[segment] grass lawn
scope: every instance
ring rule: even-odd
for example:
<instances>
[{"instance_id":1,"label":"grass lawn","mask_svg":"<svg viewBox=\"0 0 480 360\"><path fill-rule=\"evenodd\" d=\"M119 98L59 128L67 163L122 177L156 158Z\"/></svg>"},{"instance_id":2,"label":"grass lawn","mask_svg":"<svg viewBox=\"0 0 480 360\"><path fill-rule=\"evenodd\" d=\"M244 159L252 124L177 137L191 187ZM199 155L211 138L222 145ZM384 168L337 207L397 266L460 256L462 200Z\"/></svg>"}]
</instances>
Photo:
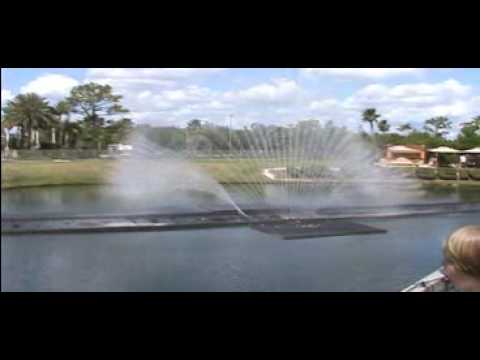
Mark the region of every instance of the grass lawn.
<instances>
[{"instance_id":1,"label":"grass lawn","mask_svg":"<svg viewBox=\"0 0 480 360\"><path fill-rule=\"evenodd\" d=\"M54 162L51 160L41 160L2 162L2 167L1 188L4 189L20 187L43 186L52 185L78 185L101 184L108 184L110 175L114 169L115 164L115 160L93 159L86 160L77 160L70 162ZM193 161L199 168L203 169L218 181L227 184L258 182L266 182L270 180L261 174L261 169L269 164L258 163L250 160L240 160L216 159L214 160L205 160Z\"/></svg>"},{"instance_id":2,"label":"grass lawn","mask_svg":"<svg viewBox=\"0 0 480 360\"><path fill-rule=\"evenodd\" d=\"M73 185L108 184L110 175L114 168L115 160L95 159L88 159L69 162L55 162L51 160L27 160L7 162L2 162L1 189L20 187L59 185ZM204 170L219 182L223 184L262 183L268 183L272 181L262 175L262 170L266 168L286 166L283 161L261 159L257 160L247 159L199 159L192 162ZM457 181L445 180L422 180L426 184L441 184L450 185L457 184ZM459 181L460 185L469 185L480 186L480 181L469 181Z\"/></svg>"},{"instance_id":3,"label":"grass lawn","mask_svg":"<svg viewBox=\"0 0 480 360\"><path fill-rule=\"evenodd\" d=\"M78 160L70 162L60 163L53 162L52 160L29 160L2 163L2 172L1 185L2 189L7 188L36 186L57 185L76 185L99 184L107 183L109 174L113 167L113 161L94 159L89 159L87 160Z\"/></svg>"}]
</instances>

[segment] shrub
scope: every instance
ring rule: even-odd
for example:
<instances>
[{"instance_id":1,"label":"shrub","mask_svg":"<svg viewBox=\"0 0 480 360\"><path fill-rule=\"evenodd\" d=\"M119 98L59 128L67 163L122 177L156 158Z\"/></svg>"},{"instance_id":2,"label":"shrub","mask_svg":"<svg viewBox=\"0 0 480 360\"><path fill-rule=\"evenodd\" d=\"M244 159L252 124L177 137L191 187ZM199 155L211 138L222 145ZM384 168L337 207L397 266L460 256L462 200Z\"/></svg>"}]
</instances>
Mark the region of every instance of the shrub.
<instances>
[{"instance_id":1,"label":"shrub","mask_svg":"<svg viewBox=\"0 0 480 360\"><path fill-rule=\"evenodd\" d=\"M455 180L457 179L456 170L457 169L445 168L439 168L438 171L438 177L443 180Z\"/></svg>"},{"instance_id":2,"label":"shrub","mask_svg":"<svg viewBox=\"0 0 480 360\"><path fill-rule=\"evenodd\" d=\"M312 166L294 167L287 167L287 175L292 178L333 178L337 175L325 165L310 165Z\"/></svg>"},{"instance_id":3,"label":"shrub","mask_svg":"<svg viewBox=\"0 0 480 360\"><path fill-rule=\"evenodd\" d=\"M30 160L63 159L83 159L98 158L98 151L93 149L86 150L70 149L52 149L50 150L18 150L18 159L23 160Z\"/></svg>"},{"instance_id":4,"label":"shrub","mask_svg":"<svg viewBox=\"0 0 480 360\"><path fill-rule=\"evenodd\" d=\"M44 142L40 142L40 148L43 150L61 149L61 145L57 143L57 144L48 143Z\"/></svg>"},{"instance_id":5,"label":"shrub","mask_svg":"<svg viewBox=\"0 0 480 360\"><path fill-rule=\"evenodd\" d=\"M451 168L442 168L438 169L438 175L440 179L445 180L457 180L457 169ZM468 180L468 174L465 169L460 169L459 174L460 172L459 176L461 180Z\"/></svg>"},{"instance_id":6,"label":"shrub","mask_svg":"<svg viewBox=\"0 0 480 360\"><path fill-rule=\"evenodd\" d=\"M480 169L469 169L468 172L469 175L472 180L480 181Z\"/></svg>"},{"instance_id":7,"label":"shrub","mask_svg":"<svg viewBox=\"0 0 480 360\"><path fill-rule=\"evenodd\" d=\"M435 180L436 178L436 176L435 169L429 168L416 168L415 174L418 178L426 180Z\"/></svg>"},{"instance_id":8,"label":"shrub","mask_svg":"<svg viewBox=\"0 0 480 360\"><path fill-rule=\"evenodd\" d=\"M390 175L394 176L398 178L414 178L416 175L416 168L414 167L397 167L395 168L391 168L379 169L386 175Z\"/></svg>"},{"instance_id":9,"label":"shrub","mask_svg":"<svg viewBox=\"0 0 480 360\"><path fill-rule=\"evenodd\" d=\"M467 169L460 169L460 179L463 180L469 180L469 173Z\"/></svg>"},{"instance_id":10,"label":"shrub","mask_svg":"<svg viewBox=\"0 0 480 360\"><path fill-rule=\"evenodd\" d=\"M287 176L291 178L297 178L301 177L301 172L299 168L295 167L287 167Z\"/></svg>"}]
</instances>

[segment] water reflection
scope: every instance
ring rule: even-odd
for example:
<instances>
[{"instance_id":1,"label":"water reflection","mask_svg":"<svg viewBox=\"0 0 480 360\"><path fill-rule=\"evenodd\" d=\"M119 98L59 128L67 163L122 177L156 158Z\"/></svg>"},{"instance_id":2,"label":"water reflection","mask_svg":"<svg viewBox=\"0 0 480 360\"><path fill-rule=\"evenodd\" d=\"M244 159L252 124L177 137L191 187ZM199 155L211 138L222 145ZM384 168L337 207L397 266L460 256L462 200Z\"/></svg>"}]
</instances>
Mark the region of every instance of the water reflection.
<instances>
[{"instance_id":1,"label":"water reflection","mask_svg":"<svg viewBox=\"0 0 480 360\"><path fill-rule=\"evenodd\" d=\"M436 269L441 261L441 244L447 234L458 227L478 221L478 214L459 214L429 217L376 221L368 222L373 226L379 226L388 230L387 234L335 237L297 241L280 241L273 236L244 228L220 229L155 233L123 233L76 235L55 235L2 237L2 291L398 291Z\"/></svg>"},{"instance_id":2,"label":"water reflection","mask_svg":"<svg viewBox=\"0 0 480 360\"><path fill-rule=\"evenodd\" d=\"M55 187L23 188L2 191L2 216L12 215L69 214L153 212L168 210L174 212L227 210L232 210L232 206L213 193L197 191L179 191L169 194L169 203L164 202L164 196L156 193L144 194L133 199L124 197L113 188L106 186L59 186ZM447 202L480 202L480 191L478 187L432 186L412 187L377 186L361 191L353 187L344 187L340 190L317 186L304 186L298 191L279 185L265 185L262 189L262 198L243 187L237 185L225 187L232 199L242 208L260 208L282 206L320 207L337 206L357 206Z\"/></svg>"},{"instance_id":3,"label":"water reflection","mask_svg":"<svg viewBox=\"0 0 480 360\"><path fill-rule=\"evenodd\" d=\"M295 242L279 241L275 236L258 232L248 228L241 228L153 233L122 233L75 235L2 237L2 290L11 291L397 291L433 271L441 261L441 243L450 231L464 225L478 223L478 213L472 213L364 222L388 230L386 234L308 239ZM107 187L89 186L18 189L2 191L2 215L51 214L83 214L146 211L155 211L167 205L174 210L191 210L194 205L203 211L227 206L210 194L171 194L172 204L159 204L155 194L135 202L127 201ZM297 195L315 204L346 203L404 202L480 201L480 194L477 188L432 186L421 189L405 189L399 198L399 190L385 186L372 193L361 193L345 190L339 195L327 191L305 192ZM240 187L230 186L226 190L244 206L260 206L259 198L251 196ZM263 191L267 198L282 198L282 186L266 185Z\"/></svg>"}]
</instances>

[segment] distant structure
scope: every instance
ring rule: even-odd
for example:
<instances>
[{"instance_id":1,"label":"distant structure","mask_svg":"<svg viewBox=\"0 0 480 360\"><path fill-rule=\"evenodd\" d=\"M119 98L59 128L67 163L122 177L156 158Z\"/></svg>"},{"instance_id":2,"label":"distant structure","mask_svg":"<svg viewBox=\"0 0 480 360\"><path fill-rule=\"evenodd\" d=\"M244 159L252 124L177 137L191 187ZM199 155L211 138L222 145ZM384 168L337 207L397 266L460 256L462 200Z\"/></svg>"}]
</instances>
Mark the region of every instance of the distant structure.
<instances>
[{"instance_id":1,"label":"distant structure","mask_svg":"<svg viewBox=\"0 0 480 360\"><path fill-rule=\"evenodd\" d=\"M480 147L476 147L468 150L462 151L460 152L466 157L466 161L464 165L467 167L476 168L480 168Z\"/></svg>"},{"instance_id":2,"label":"distant structure","mask_svg":"<svg viewBox=\"0 0 480 360\"><path fill-rule=\"evenodd\" d=\"M411 144L407 145L386 145L384 151L384 158L380 162L381 165L388 166L414 166L424 164L426 160L427 154L426 147L423 145L418 145Z\"/></svg>"},{"instance_id":3,"label":"distant structure","mask_svg":"<svg viewBox=\"0 0 480 360\"><path fill-rule=\"evenodd\" d=\"M120 144L110 144L112 145L108 145L107 150L108 152L107 157L118 157L116 156L126 157L130 156L132 149L133 151L133 147L132 145Z\"/></svg>"}]
</instances>

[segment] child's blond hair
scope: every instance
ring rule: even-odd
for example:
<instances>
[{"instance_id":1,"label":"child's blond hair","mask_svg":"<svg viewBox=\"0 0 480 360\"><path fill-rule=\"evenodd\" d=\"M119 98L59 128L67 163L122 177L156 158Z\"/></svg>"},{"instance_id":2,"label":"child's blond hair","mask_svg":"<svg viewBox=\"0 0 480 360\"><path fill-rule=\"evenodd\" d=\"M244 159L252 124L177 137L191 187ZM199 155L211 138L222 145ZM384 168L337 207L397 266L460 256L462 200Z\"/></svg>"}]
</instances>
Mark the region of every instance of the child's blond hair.
<instances>
[{"instance_id":1,"label":"child's blond hair","mask_svg":"<svg viewBox=\"0 0 480 360\"><path fill-rule=\"evenodd\" d=\"M443 246L443 253L446 260L450 262L459 270L465 273L476 277L480 277L480 226L472 226L463 227L453 232L445 242Z\"/></svg>"}]
</instances>

